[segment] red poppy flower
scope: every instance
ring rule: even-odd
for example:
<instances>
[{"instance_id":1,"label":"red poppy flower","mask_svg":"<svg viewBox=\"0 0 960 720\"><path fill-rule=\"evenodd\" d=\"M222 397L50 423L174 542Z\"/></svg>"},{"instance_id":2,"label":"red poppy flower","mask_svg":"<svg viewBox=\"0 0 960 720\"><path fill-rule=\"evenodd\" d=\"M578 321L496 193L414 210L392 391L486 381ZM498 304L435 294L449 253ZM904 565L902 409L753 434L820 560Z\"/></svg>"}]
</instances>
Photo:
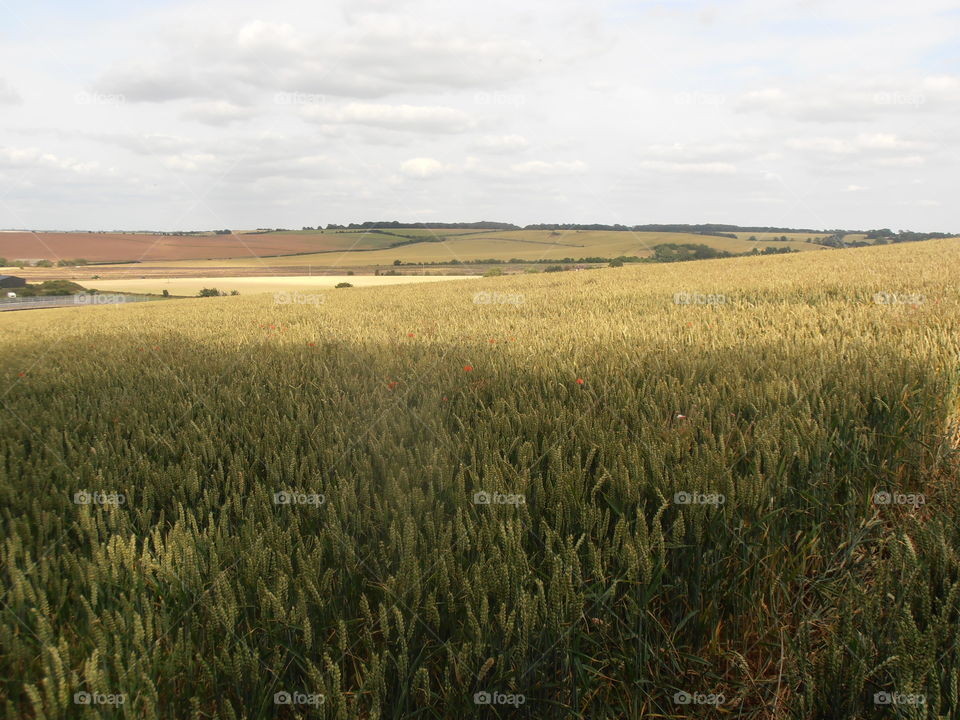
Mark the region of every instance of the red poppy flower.
<instances>
[{"instance_id":1,"label":"red poppy flower","mask_svg":"<svg viewBox=\"0 0 960 720\"><path fill-rule=\"evenodd\" d=\"M315 347L316 344L314 342L310 342L309 341L308 346L313 347Z\"/></svg>"},{"instance_id":2,"label":"red poppy flower","mask_svg":"<svg viewBox=\"0 0 960 720\"><path fill-rule=\"evenodd\" d=\"M18 375L18 377L25 377L26 372L19 372Z\"/></svg>"},{"instance_id":3,"label":"red poppy flower","mask_svg":"<svg viewBox=\"0 0 960 720\"><path fill-rule=\"evenodd\" d=\"M471 365L465 365L462 369L466 372L470 372L473 370L473 366Z\"/></svg>"},{"instance_id":4,"label":"red poppy flower","mask_svg":"<svg viewBox=\"0 0 960 720\"><path fill-rule=\"evenodd\" d=\"M392 381L388 383L388 387L389 389L393 389L398 385L398 381Z\"/></svg>"},{"instance_id":5,"label":"red poppy flower","mask_svg":"<svg viewBox=\"0 0 960 720\"><path fill-rule=\"evenodd\" d=\"M585 381L581 378L577 378L576 383L579 385L583 385Z\"/></svg>"},{"instance_id":6,"label":"red poppy flower","mask_svg":"<svg viewBox=\"0 0 960 720\"><path fill-rule=\"evenodd\" d=\"M411 337L415 337L415 334L413 333L408 333L408 335L406 336L413 338Z\"/></svg>"}]
</instances>

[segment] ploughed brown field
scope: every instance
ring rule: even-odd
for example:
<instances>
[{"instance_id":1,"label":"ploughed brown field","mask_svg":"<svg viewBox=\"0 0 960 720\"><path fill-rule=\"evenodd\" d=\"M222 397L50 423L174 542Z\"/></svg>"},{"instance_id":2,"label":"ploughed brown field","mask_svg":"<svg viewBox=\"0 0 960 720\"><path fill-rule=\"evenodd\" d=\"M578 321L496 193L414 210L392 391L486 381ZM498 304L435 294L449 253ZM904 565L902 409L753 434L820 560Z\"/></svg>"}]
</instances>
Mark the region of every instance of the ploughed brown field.
<instances>
[{"instance_id":1,"label":"ploughed brown field","mask_svg":"<svg viewBox=\"0 0 960 720\"><path fill-rule=\"evenodd\" d=\"M144 233L26 232L0 232L0 256L9 259L46 259L53 260L82 258L94 262L115 261L213 259L269 256L340 249L344 247L344 235L316 233L280 233L183 236L167 236ZM357 249L369 249L371 238L360 239L362 234L357 236ZM378 244L384 243L381 237Z\"/></svg>"}]
</instances>

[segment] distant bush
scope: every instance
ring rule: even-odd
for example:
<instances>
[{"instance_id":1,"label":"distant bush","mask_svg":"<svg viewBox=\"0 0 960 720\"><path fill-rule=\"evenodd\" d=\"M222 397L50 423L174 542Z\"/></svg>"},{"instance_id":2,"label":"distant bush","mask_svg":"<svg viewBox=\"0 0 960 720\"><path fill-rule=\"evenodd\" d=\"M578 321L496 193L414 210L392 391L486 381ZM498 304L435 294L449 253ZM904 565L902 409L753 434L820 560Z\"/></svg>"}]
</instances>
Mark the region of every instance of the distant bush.
<instances>
[{"instance_id":1,"label":"distant bush","mask_svg":"<svg viewBox=\"0 0 960 720\"><path fill-rule=\"evenodd\" d=\"M352 283L346 282L340 282L335 285L335 288L346 288L353 287Z\"/></svg>"},{"instance_id":2,"label":"distant bush","mask_svg":"<svg viewBox=\"0 0 960 720\"><path fill-rule=\"evenodd\" d=\"M486 270L483 274L484 277L492 277L504 275L502 269L498 267L494 267Z\"/></svg>"},{"instance_id":3,"label":"distant bush","mask_svg":"<svg viewBox=\"0 0 960 720\"><path fill-rule=\"evenodd\" d=\"M667 243L658 245L654 249L654 257L657 262L671 262L719 258L732 257L731 253L715 249L702 244L681 244Z\"/></svg>"},{"instance_id":4,"label":"distant bush","mask_svg":"<svg viewBox=\"0 0 960 720\"><path fill-rule=\"evenodd\" d=\"M82 286L76 283L66 280L49 280L38 284L27 284L26 286L16 289L17 295L23 297L46 296L56 296L71 295L86 292Z\"/></svg>"},{"instance_id":5,"label":"distant bush","mask_svg":"<svg viewBox=\"0 0 960 720\"><path fill-rule=\"evenodd\" d=\"M217 297L222 295L221 291L215 288L204 288L198 293L198 297Z\"/></svg>"}]
</instances>

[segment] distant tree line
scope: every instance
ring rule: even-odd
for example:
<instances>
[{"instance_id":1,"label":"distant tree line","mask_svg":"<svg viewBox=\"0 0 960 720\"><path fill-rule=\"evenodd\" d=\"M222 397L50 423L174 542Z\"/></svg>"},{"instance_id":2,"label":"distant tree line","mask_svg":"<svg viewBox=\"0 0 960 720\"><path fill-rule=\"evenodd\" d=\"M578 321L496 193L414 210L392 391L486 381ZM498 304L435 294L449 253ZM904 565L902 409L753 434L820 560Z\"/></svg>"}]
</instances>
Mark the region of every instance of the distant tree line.
<instances>
[{"instance_id":1,"label":"distant tree line","mask_svg":"<svg viewBox=\"0 0 960 720\"><path fill-rule=\"evenodd\" d=\"M955 237L955 235L939 232L934 232L924 233L909 231L900 231L895 233L889 229L885 228L884 229L872 230L866 233L866 239L872 239L877 244L912 242L934 239L942 239L951 237Z\"/></svg>"},{"instance_id":2,"label":"distant tree line","mask_svg":"<svg viewBox=\"0 0 960 720\"><path fill-rule=\"evenodd\" d=\"M741 232L755 232L770 233L774 232L805 233L817 233L818 231L810 229L796 229L777 227L743 226L710 223L704 224L647 224L630 226L619 224L549 224L540 224L528 225L521 229L528 230L592 230L615 231L654 232L672 232L694 234L718 235L724 232L726 237L737 237L732 233Z\"/></svg>"},{"instance_id":3,"label":"distant tree line","mask_svg":"<svg viewBox=\"0 0 960 720\"><path fill-rule=\"evenodd\" d=\"M368 221L361 223L351 223L347 225L341 225L333 223L327 225L326 229L400 229L422 229L437 228L441 229L520 230L521 227L513 224L488 221L472 222L448 223L401 222L397 221Z\"/></svg>"},{"instance_id":4,"label":"distant tree line","mask_svg":"<svg viewBox=\"0 0 960 720\"><path fill-rule=\"evenodd\" d=\"M580 264L608 264L621 267L624 263L655 263L724 258L752 255L766 255L791 253L799 251L789 247L775 248L770 246L761 250L754 248L748 253L732 253L700 244L682 244L668 243L655 246L651 257L627 256L610 257L592 256L576 258L571 257L542 259L530 259L512 258L508 260L493 258L462 261L457 259L446 261L424 262L405 262L396 259L392 265L409 267L424 266L493 265L504 265L527 264L531 265ZM391 272L381 273L378 269L377 274L392 274Z\"/></svg>"}]
</instances>

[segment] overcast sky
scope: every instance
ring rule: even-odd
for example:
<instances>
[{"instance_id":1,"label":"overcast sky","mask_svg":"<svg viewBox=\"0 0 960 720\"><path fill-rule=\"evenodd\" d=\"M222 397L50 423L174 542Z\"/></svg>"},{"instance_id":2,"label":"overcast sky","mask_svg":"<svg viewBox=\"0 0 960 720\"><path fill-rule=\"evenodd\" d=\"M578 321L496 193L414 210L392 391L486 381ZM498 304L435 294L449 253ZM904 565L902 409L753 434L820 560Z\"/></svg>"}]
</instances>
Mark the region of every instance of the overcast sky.
<instances>
[{"instance_id":1,"label":"overcast sky","mask_svg":"<svg viewBox=\"0 0 960 720\"><path fill-rule=\"evenodd\" d=\"M15 3L0 3L0 228L65 229L183 229L289 227L368 220L651 223L667 222L960 231L956 210L960 140L960 3L941 0L730 0L726 2L563 0L370 0L133 2L104 0Z\"/></svg>"}]
</instances>

